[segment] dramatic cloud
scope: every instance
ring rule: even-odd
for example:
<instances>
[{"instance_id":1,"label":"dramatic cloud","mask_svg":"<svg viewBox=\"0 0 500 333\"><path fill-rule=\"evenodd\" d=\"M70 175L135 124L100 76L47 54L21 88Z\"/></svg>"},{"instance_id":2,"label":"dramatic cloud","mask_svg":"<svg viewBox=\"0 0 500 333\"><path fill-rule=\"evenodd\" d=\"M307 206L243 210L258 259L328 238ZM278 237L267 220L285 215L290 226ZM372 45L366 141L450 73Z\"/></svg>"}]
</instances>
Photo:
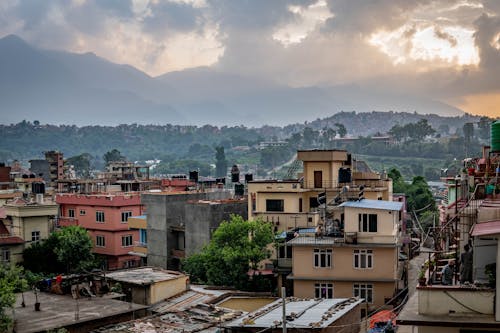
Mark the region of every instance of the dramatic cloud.
<instances>
[{"instance_id":1,"label":"dramatic cloud","mask_svg":"<svg viewBox=\"0 0 500 333\"><path fill-rule=\"evenodd\" d=\"M438 1L376 0L367 1L337 0L119 0L100 1L96 0L50 1L4 0L0 4L0 35L15 34L40 47L78 52L93 52L114 62L130 64L152 75L199 66L210 66L221 71L258 77L294 86L319 85L323 86L356 85L371 89L420 94L452 103L470 110L479 97L492 100L500 93L499 81L500 73L500 0L442 0Z\"/></svg>"}]
</instances>

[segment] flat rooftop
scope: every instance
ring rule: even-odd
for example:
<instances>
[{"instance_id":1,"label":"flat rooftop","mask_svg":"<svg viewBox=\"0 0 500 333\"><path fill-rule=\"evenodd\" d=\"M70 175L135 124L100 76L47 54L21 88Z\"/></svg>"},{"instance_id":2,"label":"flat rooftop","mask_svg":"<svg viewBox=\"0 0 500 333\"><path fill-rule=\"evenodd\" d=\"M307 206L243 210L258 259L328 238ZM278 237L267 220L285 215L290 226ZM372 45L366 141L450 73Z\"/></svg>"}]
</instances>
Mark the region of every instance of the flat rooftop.
<instances>
[{"instance_id":1,"label":"flat rooftop","mask_svg":"<svg viewBox=\"0 0 500 333\"><path fill-rule=\"evenodd\" d=\"M119 271L115 271L110 273L106 273L106 277L114 280L133 284L146 285L152 284L158 282L176 279L185 276L185 275L179 272L166 270L150 267L142 267L140 268L123 270Z\"/></svg>"},{"instance_id":2,"label":"flat rooftop","mask_svg":"<svg viewBox=\"0 0 500 333\"><path fill-rule=\"evenodd\" d=\"M292 328L322 328L327 327L339 319L357 306L363 302L359 298L315 299L286 298L286 314L289 319L287 321L287 327ZM282 315L282 300L280 299L245 316L230 322L223 326L238 328L238 327L255 328L281 327Z\"/></svg>"},{"instance_id":3,"label":"flat rooftop","mask_svg":"<svg viewBox=\"0 0 500 333\"><path fill-rule=\"evenodd\" d=\"M130 313L130 318L133 319L133 312L139 310L147 308L146 306L121 301L104 297L80 298L78 301L78 319L75 319L77 301L69 295L61 295L39 292L38 299L41 311L34 311L34 305L36 300L34 292L29 291L24 293L24 298L26 307L21 307L22 297L20 293L16 295L15 311L16 331L18 333L43 332L54 329L67 326L102 320L108 317Z\"/></svg>"},{"instance_id":4,"label":"flat rooftop","mask_svg":"<svg viewBox=\"0 0 500 333\"><path fill-rule=\"evenodd\" d=\"M342 207L363 208L368 209L373 209L386 210L397 211L401 210L403 205L402 202L396 201L373 200L367 199L363 199L359 201L349 201L345 202L340 205Z\"/></svg>"}]
</instances>

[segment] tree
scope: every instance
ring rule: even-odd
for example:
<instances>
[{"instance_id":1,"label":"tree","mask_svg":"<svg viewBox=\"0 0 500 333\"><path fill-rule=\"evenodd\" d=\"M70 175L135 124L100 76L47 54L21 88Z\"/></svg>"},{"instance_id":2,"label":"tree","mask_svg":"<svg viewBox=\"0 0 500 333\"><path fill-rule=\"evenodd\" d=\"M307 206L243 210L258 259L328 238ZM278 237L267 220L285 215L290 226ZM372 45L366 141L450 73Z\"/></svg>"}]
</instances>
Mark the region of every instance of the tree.
<instances>
[{"instance_id":1,"label":"tree","mask_svg":"<svg viewBox=\"0 0 500 333\"><path fill-rule=\"evenodd\" d=\"M474 128L473 123L469 122L463 125L463 132L466 143L466 144L470 144L472 137L473 139L474 133Z\"/></svg>"},{"instance_id":2,"label":"tree","mask_svg":"<svg viewBox=\"0 0 500 333\"><path fill-rule=\"evenodd\" d=\"M223 146L219 146L215 148L216 152L215 156L216 162L216 177L225 177L227 174L227 161L225 155L224 147Z\"/></svg>"},{"instance_id":3,"label":"tree","mask_svg":"<svg viewBox=\"0 0 500 333\"><path fill-rule=\"evenodd\" d=\"M347 131L344 125L340 123L335 123L335 125L337 128L337 132L340 136L342 138L346 136L347 132Z\"/></svg>"},{"instance_id":4,"label":"tree","mask_svg":"<svg viewBox=\"0 0 500 333\"><path fill-rule=\"evenodd\" d=\"M183 264L183 268L191 277L194 281L223 286L233 286L240 289L250 289L248 273L249 269L257 269L259 262L270 257L270 253L267 249L268 244L273 242L273 236L272 225L261 220L249 221L244 220L241 216L236 215L232 215L229 221L224 221L214 233L210 243L206 246L198 253L191 256L184 260Z\"/></svg>"},{"instance_id":5,"label":"tree","mask_svg":"<svg viewBox=\"0 0 500 333\"><path fill-rule=\"evenodd\" d=\"M67 267L66 271L69 272L85 270L93 261L92 248L92 241L86 229L79 226L68 226L53 234L57 238L58 242L54 250L54 252L57 256L58 261L66 263Z\"/></svg>"},{"instance_id":6,"label":"tree","mask_svg":"<svg viewBox=\"0 0 500 333\"><path fill-rule=\"evenodd\" d=\"M93 159L92 155L88 153L84 153L79 155L73 156L67 159L67 163L74 166L75 168L76 175L80 177L89 177L90 175L91 166L91 162Z\"/></svg>"},{"instance_id":7,"label":"tree","mask_svg":"<svg viewBox=\"0 0 500 333\"><path fill-rule=\"evenodd\" d=\"M27 286L26 279L21 278L22 274L22 269L18 267L8 265L4 265L0 264L0 332L7 332L13 320L7 315L6 310L7 308L11 308L15 302L15 293L25 290Z\"/></svg>"},{"instance_id":8,"label":"tree","mask_svg":"<svg viewBox=\"0 0 500 333\"><path fill-rule=\"evenodd\" d=\"M106 152L103 156L103 158L106 164L111 163L109 162L124 161L126 160L126 157L122 155L120 151L116 149L113 149L113 150Z\"/></svg>"}]
</instances>

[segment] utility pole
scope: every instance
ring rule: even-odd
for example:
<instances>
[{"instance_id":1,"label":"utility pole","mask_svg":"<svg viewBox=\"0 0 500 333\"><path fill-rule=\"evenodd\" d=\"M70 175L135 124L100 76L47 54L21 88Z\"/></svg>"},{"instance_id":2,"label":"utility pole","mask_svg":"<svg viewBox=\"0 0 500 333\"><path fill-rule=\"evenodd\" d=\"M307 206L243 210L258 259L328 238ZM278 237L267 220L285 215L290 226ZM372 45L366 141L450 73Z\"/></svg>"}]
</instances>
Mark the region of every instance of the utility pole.
<instances>
[{"instance_id":1,"label":"utility pole","mask_svg":"<svg viewBox=\"0 0 500 333\"><path fill-rule=\"evenodd\" d=\"M282 308L283 312L282 321L282 331L283 333L287 333L286 322L286 288L284 287L281 288L282 298Z\"/></svg>"}]
</instances>

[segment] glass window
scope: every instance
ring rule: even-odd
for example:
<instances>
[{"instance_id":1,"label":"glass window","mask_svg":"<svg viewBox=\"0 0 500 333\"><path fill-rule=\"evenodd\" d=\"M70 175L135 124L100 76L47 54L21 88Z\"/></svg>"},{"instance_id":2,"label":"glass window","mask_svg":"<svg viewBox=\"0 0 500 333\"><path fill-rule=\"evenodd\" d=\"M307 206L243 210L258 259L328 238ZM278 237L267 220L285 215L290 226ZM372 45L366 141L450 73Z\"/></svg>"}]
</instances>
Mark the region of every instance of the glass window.
<instances>
[{"instance_id":1,"label":"glass window","mask_svg":"<svg viewBox=\"0 0 500 333\"><path fill-rule=\"evenodd\" d=\"M333 298L333 284L331 283L315 283L315 298L326 298L330 299Z\"/></svg>"},{"instance_id":2,"label":"glass window","mask_svg":"<svg viewBox=\"0 0 500 333\"><path fill-rule=\"evenodd\" d=\"M10 261L10 250L8 249L2 249L0 253L0 262L9 263Z\"/></svg>"},{"instance_id":3,"label":"glass window","mask_svg":"<svg viewBox=\"0 0 500 333\"><path fill-rule=\"evenodd\" d=\"M353 285L353 296L355 297L359 297L363 299L368 303L373 303L373 285L371 284L357 284L357 283Z\"/></svg>"},{"instance_id":4,"label":"glass window","mask_svg":"<svg viewBox=\"0 0 500 333\"><path fill-rule=\"evenodd\" d=\"M283 212L284 210L284 200L271 199L267 199L266 202L266 211L272 211Z\"/></svg>"},{"instance_id":5,"label":"glass window","mask_svg":"<svg viewBox=\"0 0 500 333\"><path fill-rule=\"evenodd\" d=\"M127 222L129 217L133 216L131 211L125 211L127 212L122 212L121 215L121 222Z\"/></svg>"},{"instance_id":6,"label":"glass window","mask_svg":"<svg viewBox=\"0 0 500 333\"><path fill-rule=\"evenodd\" d=\"M96 247L105 247L105 237L100 235L97 235L96 238Z\"/></svg>"},{"instance_id":7,"label":"glass window","mask_svg":"<svg viewBox=\"0 0 500 333\"><path fill-rule=\"evenodd\" d=\"M31 235L32 237L31 241L34 242L36 242L40 240L40 231L32 231Z\"/></svg>"},{"instance_id":8,"label":"glass window","mask_svg":"<svg viewBox=\"0 0 500 333\"><path fill-rule=\"evenodd\" d=\"M103 211L96 211L96 222L104 223L105 221L105 216Z\"/></svg>"},{"instance_id":9,"label":"glass window","mask_svg":"<svg viewBox=\"0 0 500 333\"><path fill-rule=\"evenodd\" d=\"M362 213L358 214L359 231L362 232L377 232L377 214L360 214Z\"/></svg>"},{"instance_id":10,"label":"glass window","mask_svg":"<svg viewBox=\"0 0 500 333\"><path fill-rule=\"evenodd\" d=\"M86 215L86 211L84 210L80 210L80 215L82 216Z\"/></svg>"},{"instance_id":11,"label":"glass window","mask_svg":"<svg viewBox=\"0 0 500 333\"><path fill-rule=\"evenodd\" d=\"M314 249L314 267L317 268L331 268L332 266L332 249Z\"/></svg>"},{"instance_id":12,"label":"glass window","mask_svg":"<svg viewBox=\"0 0 500 333\"><path fill-rule=\"evenodd\" d=\"M354 267L357 268L363 269L368 268L373 268L373 251L371 250L362 249L360 250L354 250Z\"/></svg>"},{"instance_id":13,"label":"glass window","mask_svg":"<svg viewBox=\"0 0 500 333\"><path fill-rule=\"evenodd\" d=\"M132 235L125 235L127 236L122 236L122 247L128 247L132 246Z\"/></svg>"},{"instance_id":14,"label":"glass window","mask_svg":"<svg viewBox=\"0 0 500 333\"><path fill-rule=\"evenodd\" d=\"M144 244L143 245L147 244L147 230L145 229L140 229L140 243Z\"/></svg>"},{"instance_id":15,"label":"glass window","mask_svg":"<svg viewBox=\"0 0 500 333\"><path fill-rule=\"evenodd\" d=\"M68 217L73 218L75 217L75 210L73 209L68 209Z\"/></svg>"}]
</instances>

